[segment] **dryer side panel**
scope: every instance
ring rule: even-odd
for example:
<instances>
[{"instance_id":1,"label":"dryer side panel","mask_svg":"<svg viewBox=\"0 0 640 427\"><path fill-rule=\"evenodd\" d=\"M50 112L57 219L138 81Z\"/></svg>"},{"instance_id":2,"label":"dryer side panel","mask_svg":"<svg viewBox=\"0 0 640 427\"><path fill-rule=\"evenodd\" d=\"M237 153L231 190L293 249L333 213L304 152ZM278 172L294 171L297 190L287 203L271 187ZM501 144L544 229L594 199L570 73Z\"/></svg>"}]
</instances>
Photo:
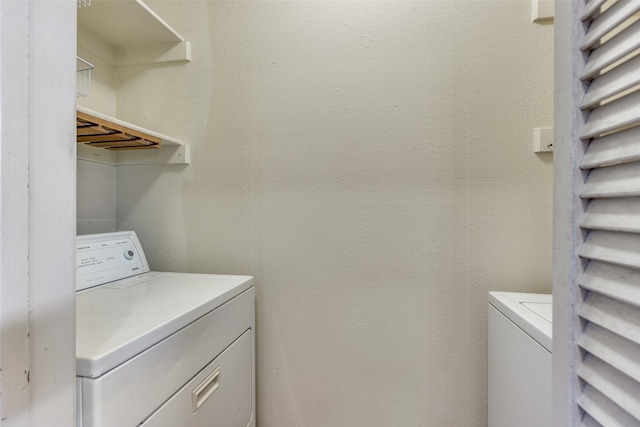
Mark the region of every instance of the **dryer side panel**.
<instances>
[{"instance_id":1,"label":"dryer side panel","mask_svg":"<svg viewBox=\"0 0 640 427\"><path fill-rule=\"evenodd\" d=\"M528 335L494 307L489 304L488 371L489 427L536 427L552 425L551 412L552 396L551 392L552 360L551 353Z\"/></svg>"}]
</instances>

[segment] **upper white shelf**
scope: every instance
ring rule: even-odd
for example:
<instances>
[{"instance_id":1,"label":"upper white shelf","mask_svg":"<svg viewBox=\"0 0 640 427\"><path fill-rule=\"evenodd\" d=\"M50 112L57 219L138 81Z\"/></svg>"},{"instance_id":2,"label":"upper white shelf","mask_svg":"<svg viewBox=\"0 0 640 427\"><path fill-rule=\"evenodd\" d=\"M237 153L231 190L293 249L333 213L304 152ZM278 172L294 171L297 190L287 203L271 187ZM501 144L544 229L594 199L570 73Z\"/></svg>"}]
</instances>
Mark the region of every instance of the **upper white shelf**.
<instances>
[{"instance_id":1,"label":"upper white shelf","mask_svg":"<svg viewBox=\"0 0 640 427\"><path fill-rule=\"evenodd\" d=\"M116 67L156 62L179 61L190 61L191 57L190 43L173 29L141 0L92 0L91 6L78 9L78 45L95 52Z\"/></svg>"}]
</instances>

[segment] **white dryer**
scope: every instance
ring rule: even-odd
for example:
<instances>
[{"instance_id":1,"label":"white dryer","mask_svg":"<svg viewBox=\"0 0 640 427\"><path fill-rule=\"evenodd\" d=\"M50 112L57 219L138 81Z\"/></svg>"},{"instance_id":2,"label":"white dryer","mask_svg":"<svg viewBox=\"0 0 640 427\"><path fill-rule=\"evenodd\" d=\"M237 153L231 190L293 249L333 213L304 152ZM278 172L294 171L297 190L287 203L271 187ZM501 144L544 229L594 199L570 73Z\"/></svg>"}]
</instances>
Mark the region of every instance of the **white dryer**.
<instances>
[{"instance_id":1,"label":"white dryer","mask_svg":"<svg viewBox=\"0 0 640 427\"><path fill-rule=\"evenodd\" d=\"M151 272L141 245L134 231L78 236L76 259L77 272L76 319L77 427L255 427L254 334L255 323L253 278L245 276Z\"/></svg>"},{"instance_id":2,"label":"white dryer","mask_svg":"<svg viewBox=\"0 0 640 427\"><path fill-rule=\"evenodd\" d=\"M490 292L488 299L488 407L489 427L547 427L552 425L551 405L552 399L552 296L548 294L537 294L502 292Z\"/></svg>"}]
</instances>

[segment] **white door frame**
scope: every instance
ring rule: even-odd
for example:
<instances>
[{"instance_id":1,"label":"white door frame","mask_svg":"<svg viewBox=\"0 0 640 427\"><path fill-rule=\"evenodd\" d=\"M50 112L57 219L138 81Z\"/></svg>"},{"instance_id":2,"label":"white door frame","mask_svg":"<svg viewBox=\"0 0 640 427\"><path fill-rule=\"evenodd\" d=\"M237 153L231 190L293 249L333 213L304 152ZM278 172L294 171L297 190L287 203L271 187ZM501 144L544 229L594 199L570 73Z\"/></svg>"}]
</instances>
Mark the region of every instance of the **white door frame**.
<instances>
[{"instance_id":1,"label":"white door frame","mask_svg":"<svg viewBox=\"0 0 640 427\"><path fill-rule=\"evenodd\" d=\"M75 421L75 299L74 279L75 205L75 76L76 2L72 0L0 1L0 341L0 426L5 427L73 426Z\"/></svg>"},{"instance_id":2,"label":"white door frame","mask_svg":"<svg viewBox=\"0 0 640 427\"><path fill-rule=\"evenodd\" d=\"M577 194L586 177L578 167L587 144L579 139L578 132L582 129L585 118L578 107L586 88L578 77L584 66L586 58L579 48L579 43L583 38L586 29L580 18L585 5L584 0L556 0L555 21L554 137L554 202L553 259L553 418L555 427L568 427L580 425L580 416L576 401L580 386L576 372L576 363L581 359L575 340L582 327L576 313L582 302L582 295L576 283L577 274L581 268L577 252L583 239L578 223L584 211L584 203Z\"/></svg>"}]
</instances>

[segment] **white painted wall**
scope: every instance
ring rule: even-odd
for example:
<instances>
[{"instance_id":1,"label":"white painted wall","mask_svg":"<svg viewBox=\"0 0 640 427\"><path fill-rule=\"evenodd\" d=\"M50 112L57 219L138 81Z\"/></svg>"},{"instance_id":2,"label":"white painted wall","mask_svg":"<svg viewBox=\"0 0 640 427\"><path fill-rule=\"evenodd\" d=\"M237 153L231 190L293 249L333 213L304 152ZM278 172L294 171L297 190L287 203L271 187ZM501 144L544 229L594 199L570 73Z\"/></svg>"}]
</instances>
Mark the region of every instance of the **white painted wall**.
<instances>
[{"instance_id":1,"label":"white painted wall","mask_svg":"<svg viewBox=\"0 0 640 427\"><path fill-rule=\"evenodd\" d=\"M116 170L115 166L78 159L77 164L77 216L76 231L77 235L110 232L116 231ZM78 32L78 40L77 55L91 63L95 67L91 74L91 87L90 96L77 98L77 104L111 116L116 116L116 92L115 71L112 65L93 52L101 50L95 48L97 42L81 27Z\"/></svg>"},{"instance_id":2,"label":"white painted wall","mask_svg":"<svg viewBox=\"0 0 640 427\"><path fill-rule=\"evenodd\" d=\"M137 230L154 268L182 271L255 274L257 281L258 420L261 427L420 426L477 426L486 424L486 293L490 290L550 292L552 158L531 153L532 127L552 126L552 27L531 24L529 2L509 1L355 2L254 2L154 1L149 4L193 44L193 62L181 66L129 67L116 72L118 117L181 138L193 145L191 167L119 167L117 171L117 228Z\"/></svg>"},{"instance_id":3,"label":"white painted wall","mask_svg":"<svg viewBox=\"0 0 640 427\"><path fill-rule=\"evenodd\" d=\"M116 231L116 170L115 166L86 161L78 159L77 164L78 179L77 184L77 223L76 230L78 235L100 233Z\"/></svg>"}]
</instances>

